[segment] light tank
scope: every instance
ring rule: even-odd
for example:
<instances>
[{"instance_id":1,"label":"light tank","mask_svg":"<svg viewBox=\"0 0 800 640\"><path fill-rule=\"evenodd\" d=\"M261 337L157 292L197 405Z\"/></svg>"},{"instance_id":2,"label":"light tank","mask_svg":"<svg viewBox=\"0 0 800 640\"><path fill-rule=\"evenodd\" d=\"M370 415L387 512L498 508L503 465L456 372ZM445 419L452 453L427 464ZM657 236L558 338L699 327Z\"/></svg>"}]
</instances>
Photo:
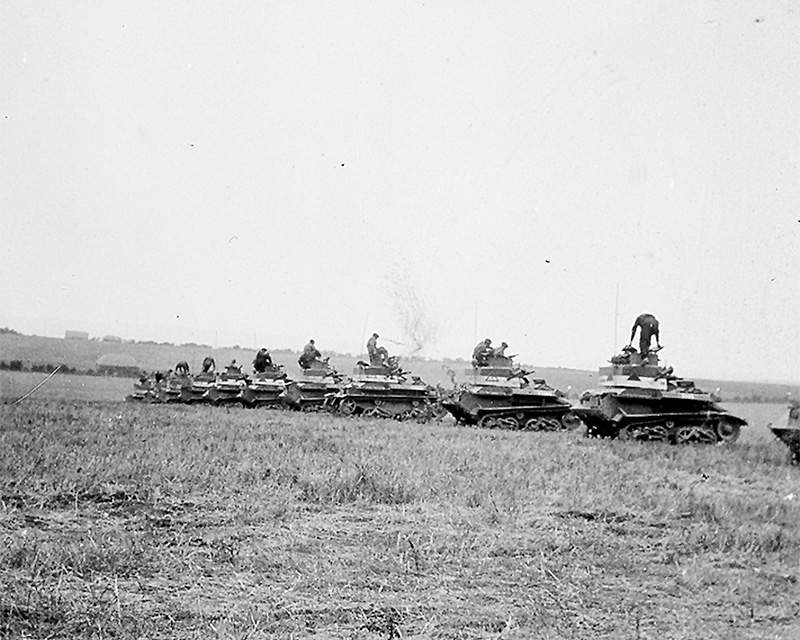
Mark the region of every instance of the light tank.
<instances>
[{"instance_id":1,"label":"light tank","mask_svg":"<svg viewBox=\"0 0 800 640\"><path fill-rule=\"evenodd\" d=\"M484 365L476 366L465 372L470 379L441 404L451 413L459 424L475 425L486 428L524 429L534 431L558 431L573 428L578 422L564 394L549 386L541 379L528 380L529 372L515 366L511 357L501 356L490 356Z\"/></svg>"},{"instance_id":2,"label":"light tank","mask_svg":"<svg viewBox=\"0 0 800 640\"><path fill-rule=\"evenodd\" d=\"M134 391L125 398L125 402L138 402L151 403L160 402L158 395L160 387L152 380L148 376L144 375L138 381L134 383Z\"/></svg>"},{"instance_id":3,"label":"light tank","mask_svg":"<svg viewBox=\"0 0 800 640\"><path fill-rule=\"evenodd\" d=\"M170 373L160 385L157 394L159 401L166 403L177 403L184 402L185 395L189 393L192 386L192 380L190 376L176 373Z\"/></svg>"},{"instance_id":4,"label":"light tank","mask_svg":"<svg viewBox=\"0 0 800 640\"><path fill-rule=\"evenodd\" d=\"M585 391L574 411L587 426L586 436L596 437L668 442L676 444L691 443L730 443L737 440L741 428L748 423L743 419L731 414L717 404L715 398L695 387L694 382L673 376L673 369L660 366L657 350L641 354L631 347L625 347L621 353L611 358L610 366L599 368L599 387Z\"/></svg>"},{"instance_id":5,"label":"light tank","mask_svg":"<svg viewBox=\"0 0 800 640\"><path fill-rule=\"evenodd\" d=\"M209 392L216 385L216 374L212 372L201 372L190 377L191 384L183 386L181 390L181 401L185 403L197 403L210 402Z\"/></svg>"},{"instance_id":6,"label":"light tank","mask_svg":"<svg viewBox=\"0 0 800 640\"><path fill-rule=\"evenodd\" d=\"M327 401L341 391L343 387L343 376L337 373L334 368L329 365L328 359L322 360L315 359L309 363L308 368L303 368L301 379L288 381L284 398L284 402L292 409L309 412L323 409Z\"/></svg>"},{"instance_id":7,"label":"light tank","mask_svg":"<svg viewBox=\"0 0 800 640\"><path fill-rule=\"evenodd\" d=\"M401 369L397 357L390 357L387 364L375 366L359 361L353 373L353 377L334 396L329 396L325 404L326 409L346 415L392 418L400 420L415 419L421 422L428 421L433 415L433 405L436 399L432 389L419 378Z\"/></svg>"},{"instance_id":8,"label":"light tank","mask_svg":"<svg viewBox=\"0 0 800 640\"><path fill-rule=\"evenodd\" d=\"M791 401L786 422L776 425L770 424L768 425L773 434L778 438L789 448L790 454L790 463L796 465L800 465L800 401Z\"/></svg>"},{"instance_id":9,"label":"light tank","mask_svg":"<svg viewBox=\"0 0 800 640\"><path fill-rule=\"evenodd\" d=\"M267 365L263 372L254 372L245 379L245 384L241 391L242 402L248 406L255 407L261 406L278 407L283 407L283 403L287 385L287 376L280 364Z\"/></svg>"},{"instance_id":10,"label":"light tank","mask_svg":"<svg viewBox=\"0 0 800 640\"><path fill-rule=\"evenodd\" d=\"M243 391L247 386L247 376L237 367L228 366L225 371L217 375L213 385L207 390L206 397L212 404L222 404L243 403Z\"/></svg>"}]
</instances>

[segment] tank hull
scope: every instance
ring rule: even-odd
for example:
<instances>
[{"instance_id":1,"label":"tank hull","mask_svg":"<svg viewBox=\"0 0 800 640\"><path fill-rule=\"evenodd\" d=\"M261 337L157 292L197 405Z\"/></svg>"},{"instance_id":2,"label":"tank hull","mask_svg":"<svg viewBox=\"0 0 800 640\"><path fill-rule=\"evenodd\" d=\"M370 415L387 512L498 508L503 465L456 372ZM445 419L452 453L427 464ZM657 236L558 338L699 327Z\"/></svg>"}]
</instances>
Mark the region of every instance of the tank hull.
<instances>
[{"instance_id":1,"label":"tank hull","mask_svg":"<svg viewBox=\"0 0 800 640\"><path fill-rule=\"evenodd\" d=\"M302 380L294 380L287 387L284 401L289 408L300 411L311 412L325 409L329 399L341 391L342 387L333 381L325 382Z\"/></svg>"},{"instance_id":2,"label":"tank hull","mask_svg":"<svg viewBox=\"0 0 800 640\"><path fill-rule=\"evenodd\" d=\"M559 431L572 428L578 424L570 404L563 395L540 379L529 382L524 371L511 365L510 359L504 358L486 367L478 367L466 372L471 380L441 405L455 418L457 423L489 428L521 429L535 431Z\"/></svg>"},{"instance_id":3,"label":"tank hull","mask_svg":"<svg viewBox=\"0 0 800 640\"><path fill-rule=\"evenodd\" d=\"M453 416L459 424L476 425L485 428L497 428L522 429L536 431L558 431L573 428L576 422L570 403L553 393L543 393L534 395L526 393L487 393L479 389L467 388L459 393L455 399L447 400L441 403Z\"/></svg>"},{"instance_id":4,"label":"tank hull","mask_svg":"<svg viewBox=\"0 0 800 640\"><path fill-rule=\"evenodd\" d=\"M645 441L658 441L676 444L695 443L710 444L735 442L739 438L740 429L747 424L745 420L731 414L720 407L705 393L672 393L651 389L629 390L613 390L601 389L586 392L582 398L580 406L573 408L576 414L586 426L586 435L590 437L611 438Z\"/></svg>"},{"instance_id":5,"label":"tank hull","mask_svg":"<svg viewBox=\"0 0 800 640\"><path fill-rule=\"evenodd\" d=\"M208 389L206 396L209 402L216 405L231 404L245 404L243 396L247 383L246 378L243 374L237 373L223 373L217 377L213 386Z\"/></svg>"},{"instance_id":6,"label":"tank hull","mask_svg":"<svg viewBox=\"0 0 800 640\"><path fill-rule=\"evenodd\" d=\"M247 378L241 390L240 399L243 404L250 407L269 407L282 408L286 390L285 376L280 371L255 373Z\"/></svg>"},{"instance_id":7,"label":"tank hull","mask_svg":"<svg viewBox=\"0 0 800 640\"><path fill-rule=\"evenodd\" d=\"M431 388L417 379L411 382L382 367L366 367L361 369L334 395L328 396L324 406L329 410L345 415L388 418L400 420L416 420L424 423L433 417L436 397Z\"/></svg>"}]
</instances>

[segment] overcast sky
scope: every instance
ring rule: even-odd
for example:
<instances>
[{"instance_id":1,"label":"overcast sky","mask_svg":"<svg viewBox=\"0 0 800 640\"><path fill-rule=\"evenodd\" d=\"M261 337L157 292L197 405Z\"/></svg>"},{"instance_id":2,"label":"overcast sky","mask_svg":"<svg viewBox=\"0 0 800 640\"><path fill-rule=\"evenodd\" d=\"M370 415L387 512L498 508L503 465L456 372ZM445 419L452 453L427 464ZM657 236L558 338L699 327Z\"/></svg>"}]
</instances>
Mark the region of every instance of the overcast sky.
<instances>
[{"instance_id":1,"label":"overcast sky","mask_svg":"<svg viewBox=\"0 0 800 640\"><path fill-rule=\"evenodd\" d=\"M26 333L61 336L66 328L139 339L300 348L312 336L320 348L358 353L373 330L394 353L408 353L421 341L423 356L469 357L477 339L505 340L526 364L595 369L627 342L634 317L648 311L660 319L664 358L683 376L800 381L800 10L794 0L766 1L351 2L145 2L4 2L0 6L0 323Z\"/></svg>"}]
</instances>

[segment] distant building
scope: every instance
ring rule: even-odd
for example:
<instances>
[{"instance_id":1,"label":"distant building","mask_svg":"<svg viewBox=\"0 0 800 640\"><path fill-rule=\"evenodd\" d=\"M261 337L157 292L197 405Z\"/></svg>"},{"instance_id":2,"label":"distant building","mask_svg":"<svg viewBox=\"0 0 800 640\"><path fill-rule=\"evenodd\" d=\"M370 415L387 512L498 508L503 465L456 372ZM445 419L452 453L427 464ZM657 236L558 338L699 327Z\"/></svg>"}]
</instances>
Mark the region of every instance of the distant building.
<instances>
[{"instance_id":1,"label":"distant building","mask_svg":"<svg viewBox=\"0 0 800 640\"><path fill-rule=\"evenodd\" d=\"M102 339L103 343L104 342L123 343L121 337L116 336L112 335L105 335Z\"/></svg>"},{"instance_id":2,"label":"distant building","mask_svg":"<svg viewBox=\"0 0 800 640\"><path fill-rule=\"evenodd\" d=\"M120 377L135 377L140 374L140 370L135 359L131 356L126 354L105 354L98 359L96 363L98 372L104 375L108 375Z\"/></svg>"},{"instance_id":3,"label":"distant building","mask_svg":"<svg viewBox=\"0 0 800 640\"><path fill-rule=\"evenodd\" d=\"M65 333L65 339L72 340L88 340L89 336L88 332L71 330L67 330Z\"/></svg>"}]
</instances>

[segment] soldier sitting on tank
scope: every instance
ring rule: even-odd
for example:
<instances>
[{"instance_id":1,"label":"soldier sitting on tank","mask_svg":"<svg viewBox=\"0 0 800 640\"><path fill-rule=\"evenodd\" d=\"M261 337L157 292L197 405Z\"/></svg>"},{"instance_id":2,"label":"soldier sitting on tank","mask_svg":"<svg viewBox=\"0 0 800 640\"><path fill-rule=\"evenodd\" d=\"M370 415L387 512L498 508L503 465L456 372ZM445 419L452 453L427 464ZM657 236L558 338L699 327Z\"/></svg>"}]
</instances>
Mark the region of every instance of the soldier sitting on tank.
<instances>
[{"instance_id":1,"label":"soldier sitting on tank","mask_svg":"<svg viewBox=\"0 0 800 640\"><path fill-rule=\"evenodd\" d=\"M272 367L273 363L270 355L266 348L262 348L257 353L253 363L253 368L256 373L264 373L267 369Z\"/></svg>"},{"instance_id":2,"label":"soldier sitting on tank","mask_svg":"<svg viewBox=\"0 0 800 640\"><path fill-rule=\"evenodd\" d=\"M472 356L472 363L475 368L479 367L488 366L488 358L493 355L494 350L491 346L491 339L487 338L482 341L474 348Z\"/></svg>"},{"instance_id":3,"label":"soldier sitting on tank","mask_svg":"<svg viewBox=\"0 0 800 640\"><path fill-rule=\"evenodd\" d=\"M377 340L380 336L376 333L374 333L367 343L367 351L370 362L370 366L388 366L389 357L388 352L384 347L377 347Z\"/></svg>"},{"instance_id":4,"label":"soldier sitting on tank","mask_svg":"<svg viewBox=\"0 0 800 640\"><path fill-rule=\"evenodd\" d=\"M176 375L183 376L188 376L190 371L188 362L184 361L179 361L175 367L175 371Z\"/></svg>"},{"instance_id":5,"label":"soldier sitting on tank","mask_svg":"<svg viewBox=\"0 0 800 640\"><path fill-rule=\"evenodd\" d=\"M299 358L298 361L299 366L303 369L310 369L315 361L319 360L321 357L321 353L315 346L315 342L312 338L304 348L303 352Z\"/></svg>"},{"instance_id":6,"label":"soldier sitting on tank","mask_svg":"<svg viewBox=\"0 0 800 640\"><path fill-rule=\"evenodd\" d=\"M215 373L216 364L214 358L210 356L206 356L202 362L202 367L201 372L205 374Z\"/></svg>"},{"instance_id":7,"label":"soldier sitting on tank","mask_svg":"<svg viewBox=\"0 0 800 640\"><path fill-rule=\"evenodd\" d=\"M650 351L652 337L655 337L657 349L661 348L659 340L659 321L651 314L644 313L638 316L633 325L629 342L628 347L632 344L637 328L640 329L639 352L644 360Z\"/></svg>"},{"instance_id":8,"label":"soldier sitting on tank","mask_svg":"<svg viewBox=\"0 0 800 640\"><path fill-rule=\"evenodd\" d=\"M233 359L226 367L226 374L231 375L239 375L242 373L241 369L241 365L238 365L236 359Z\"/></svg>"},{"instance_id":9,"label":"soldier sitting on tank","mask_svg":"<svg viewBox=\"0 0 800 640\"><path fill-rule=\"evenodd\" d=\"M505 351L508 345L504 340L500 346L492 350L492 357L500 359L506 359Z\"/></svg>"}]
</instances>

